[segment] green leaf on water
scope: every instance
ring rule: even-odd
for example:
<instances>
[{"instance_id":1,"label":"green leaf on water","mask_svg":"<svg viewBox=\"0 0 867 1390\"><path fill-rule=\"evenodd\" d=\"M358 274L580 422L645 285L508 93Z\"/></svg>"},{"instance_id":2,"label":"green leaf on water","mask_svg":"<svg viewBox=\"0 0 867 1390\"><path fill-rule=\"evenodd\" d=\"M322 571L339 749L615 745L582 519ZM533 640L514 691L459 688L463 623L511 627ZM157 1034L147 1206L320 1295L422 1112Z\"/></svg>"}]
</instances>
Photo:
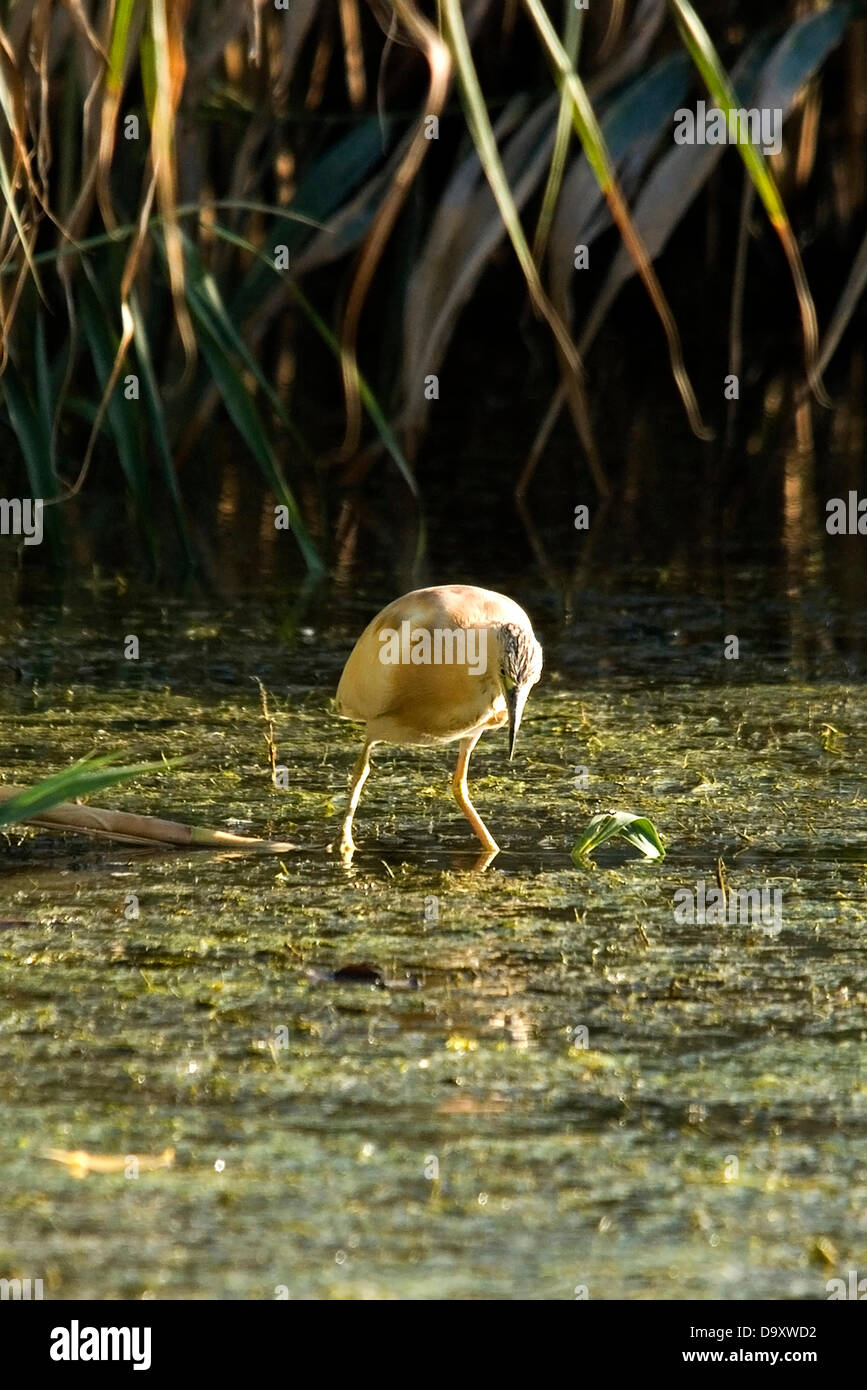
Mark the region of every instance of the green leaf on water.
<instances>
[{"instance_id":1,"label":"green leaf on water","mask_svg":"<svg viewBox=\"0 0 867 1390\"><path fill-rule=\"evenodd\" d=\"M659 859L664 858L665 850L657 830L648 818L625 812L603 812L592 817L581 836L571 850L572 857L576 862L587 857L607 841L617 838L624 839L648 858Z\"/></svg>"}]
</instances>

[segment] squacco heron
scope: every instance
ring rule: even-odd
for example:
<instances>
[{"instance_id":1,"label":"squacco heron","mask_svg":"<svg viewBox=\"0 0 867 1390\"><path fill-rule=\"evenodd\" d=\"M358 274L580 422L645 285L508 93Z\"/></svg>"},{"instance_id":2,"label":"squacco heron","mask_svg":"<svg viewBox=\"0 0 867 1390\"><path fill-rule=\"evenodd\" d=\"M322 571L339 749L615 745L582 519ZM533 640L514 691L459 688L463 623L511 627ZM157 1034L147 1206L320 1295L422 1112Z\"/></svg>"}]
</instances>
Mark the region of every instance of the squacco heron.
<instances>
[{"instance_id":1,"label":"squacco heron","mask_svg":"<svg viewBox=\"0 0 867 1390\"><path fill-rule=\"evenodd\" d=\"M374 618L358 640L346 664L337 691L336 703L339 716L366 724L365 742L354 770L339 843L340 852L350 855L354 848L352 822L370 769L370 752L375 743L433 745L460 740L458 759L452 781L453 796L485 849L493 855L499 848L469 798L466 775L471 754L483 731L508 724L510 760L528 694L541 675L542 651L525 611L505 595L472 586L446 585L412 591L391 603Z\"/></svg>"}]
</instances>

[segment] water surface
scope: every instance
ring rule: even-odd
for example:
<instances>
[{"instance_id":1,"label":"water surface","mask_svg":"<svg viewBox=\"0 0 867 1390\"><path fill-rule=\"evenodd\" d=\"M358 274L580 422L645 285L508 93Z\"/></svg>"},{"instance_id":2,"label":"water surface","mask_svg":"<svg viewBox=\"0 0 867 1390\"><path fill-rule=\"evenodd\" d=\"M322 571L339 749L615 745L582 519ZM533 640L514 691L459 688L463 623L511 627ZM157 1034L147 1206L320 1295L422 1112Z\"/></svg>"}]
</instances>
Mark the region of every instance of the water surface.
<instances>
[{"instance_id":1,"label":"water surface","mask_svg":"<svg viewBox=\"0 0 867 1390\"><path fill-rule=\"evenodd\" d=\"M329 703L351 641L394 586L174 600L108 583L4 611L0 727L5 778L25 784L95 749L189 758L180 770L102 795L100 803L287 839L297 847L281 855L147 850L31 830L8 833L0 880L1 1275L43 1278L47 1298L567 1298L826 1298L826 1280L867 1266L867 984L863 965L866 901L864 614L830 594L796 605L746 568L715 593L652 574L628 589L605 585L565 607L541 582L501 581L531 609L546 648L546 675L531 699L512 766L501 734L485 737L472 760L471 793L504 851L480 873L471 833L448 795L453 750L379 750L355 825L360 851L348 869L330 853L359 731L333 717ZM728 886L781 892L782 926L677 922L675 892L715 882L720 860ZM664 863L643 862L628 847L599 850L596 868L575 866L567 851L592 812L611 807L651 815L669 847ZM50 1148L127 1156L177 1151L172 1168L80 1176L41 1156ZM288 791L271 787L256 676L267 685ZM723 660L723 637L740 632L741 659ZM140 661L122 660L127 633L141 639Z\"/></svg>"}]
</instances>

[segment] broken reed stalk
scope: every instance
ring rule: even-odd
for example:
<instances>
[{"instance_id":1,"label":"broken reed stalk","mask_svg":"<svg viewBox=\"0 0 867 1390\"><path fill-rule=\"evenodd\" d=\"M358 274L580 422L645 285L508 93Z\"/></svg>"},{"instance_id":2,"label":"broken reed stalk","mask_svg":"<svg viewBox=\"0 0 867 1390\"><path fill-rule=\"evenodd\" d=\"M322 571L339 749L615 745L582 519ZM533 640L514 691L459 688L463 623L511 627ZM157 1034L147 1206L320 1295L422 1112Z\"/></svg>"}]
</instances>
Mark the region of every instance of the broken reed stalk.
<instances>
[{"instance_id":1,"label":"broken reed stalk","mask_svg":"<svg viewBox=\"0 0 867 1390\"><path fill-rule=\"evenodd\" d=\"M154 817L122 812L69 802L64 802L18 823L95 835L132 843L170 845L197 848L267 848L272 851L284 852L297 848L289 842L278 842L185 824ZM0 801L8 800L28 789L18 786L0 786Z\"/></svg>"},{"instance_id":2,"label":"broken reed stalk","mask_svg":"<svg viewBox=\"0 0 867 1390\"><path fill-rule=\"evenodd\" d=\"M265 741L268 749L271 783L273 787L277 790L277 768L278 752L276 744L273 721L268 705L267 692L261 679L257 675L255 679L259 688L262 712L265 725Z\"/></svg>"}]
</instances>

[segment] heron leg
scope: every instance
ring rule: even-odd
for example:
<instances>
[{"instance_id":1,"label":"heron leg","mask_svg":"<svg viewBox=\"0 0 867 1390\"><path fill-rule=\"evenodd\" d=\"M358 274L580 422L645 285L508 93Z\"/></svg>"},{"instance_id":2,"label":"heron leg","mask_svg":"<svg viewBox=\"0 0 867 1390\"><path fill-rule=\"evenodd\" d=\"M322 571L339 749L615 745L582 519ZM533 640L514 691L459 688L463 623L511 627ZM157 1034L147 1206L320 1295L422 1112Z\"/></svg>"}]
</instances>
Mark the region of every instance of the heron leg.
<instances>
[{"instance_id":1,"label":"heron leg","mask_svg":"<svg viewBox=\"0 0 867 1390\"><path fill-rule=\"evenodd\" d=\"M452 789L455 800L465 815L478 838L487 851L496 853L499 848L469 798L467 784L467 773L470 756L481 734L481 730L460 741L458 760L452 780Z\"/></svg>"},{"instance_id":2,"label":"heron leg","mask_svg":"<svg viewBox=\"0 0 867 1390\"><path fill-rule=\"evenodd\" d=\"M342 824L340 839L338 847L341 853L350 853L356 849L352 836L352 821L360 799L361 793L370 771L370 752L373 742L367 740L358 758L353 772L349 795L349 800Z\"/></svg>"}]
</instances>

